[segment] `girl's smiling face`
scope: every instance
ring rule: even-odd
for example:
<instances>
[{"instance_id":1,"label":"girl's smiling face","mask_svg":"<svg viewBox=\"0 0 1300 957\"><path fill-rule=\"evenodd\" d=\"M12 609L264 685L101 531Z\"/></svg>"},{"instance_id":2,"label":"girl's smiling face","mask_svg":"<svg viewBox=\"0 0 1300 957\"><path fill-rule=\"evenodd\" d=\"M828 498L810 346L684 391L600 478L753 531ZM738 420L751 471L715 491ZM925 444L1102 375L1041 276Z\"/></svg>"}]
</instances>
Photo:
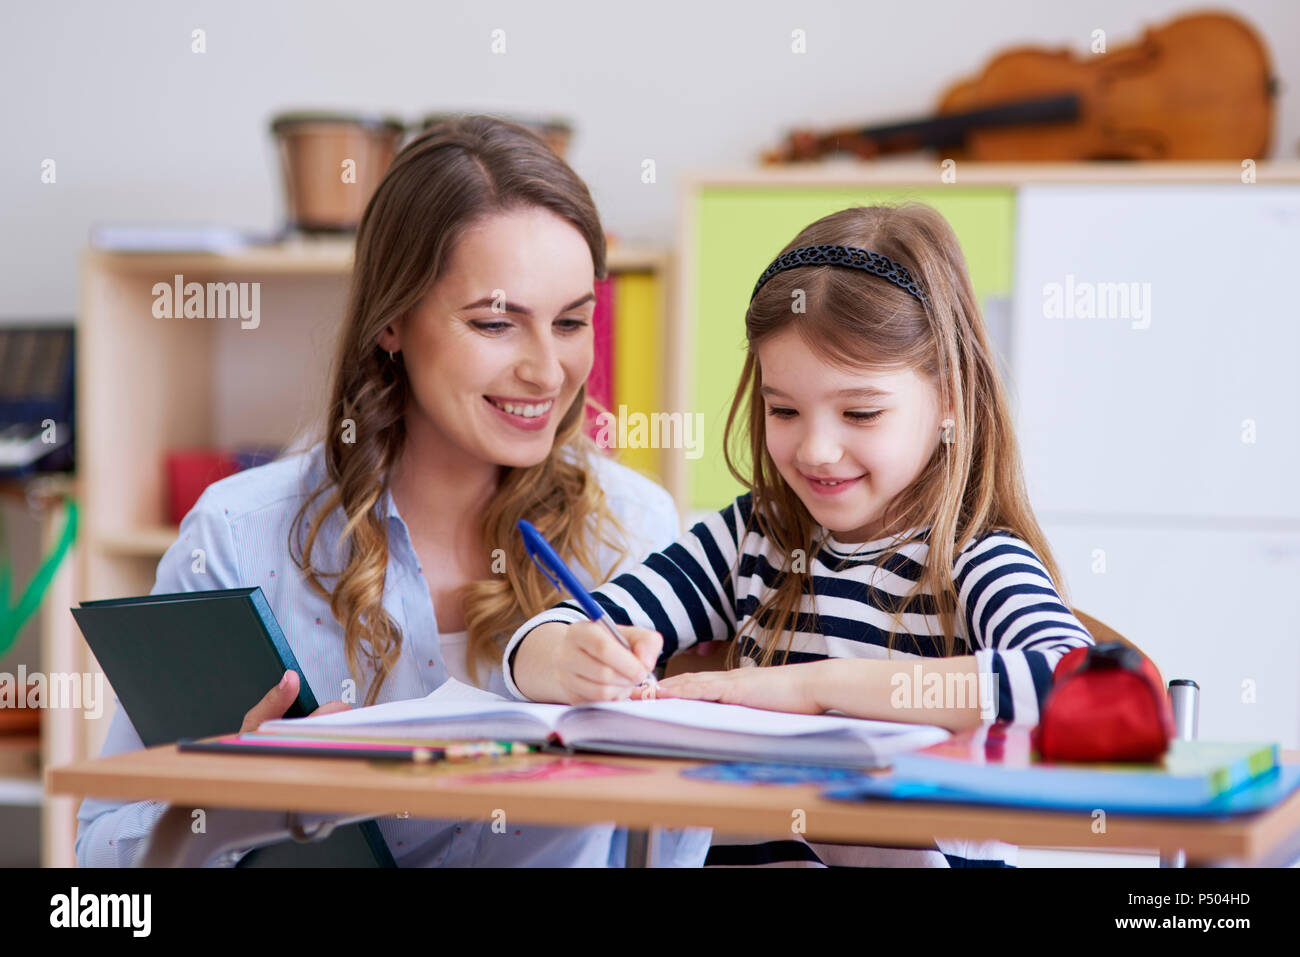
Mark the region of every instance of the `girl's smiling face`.
<instances>
[{"instance_id":1,"label":"girl's smiling face","mask_svg":"<svg viewBox=\"0 0 1300 957\"><path fill-rule=\"evenodd\" d=\"M944 414L935 384L910 368L895 366L849 371L826 360L811 349L794 329L788 328L764 341L757 349L765 408L766 447L778 471L818 522L844 542L871 541L902 530L883 527L885 508L919 476L938 446Z\"/></svg>"},{"instance_id":2,"label":"girl's smiling face","mask_svg":"<svg viewBox=\"0 0 1300 957\"><path fill-rule=\"evenodd\" d=\"M558 426L586 380L593 364L594 265L590 250L578 229L550 211L533 207L493 215L472 226L458 241L443 276L434 284L398 334L388 329L378 338L382 348L400 352L411 384L413 407L407 413L418 420L407 427L429 434L447 454L468 455L481 462L520 467L536 465L551 452Z\"/></svg>"}]
</instances>

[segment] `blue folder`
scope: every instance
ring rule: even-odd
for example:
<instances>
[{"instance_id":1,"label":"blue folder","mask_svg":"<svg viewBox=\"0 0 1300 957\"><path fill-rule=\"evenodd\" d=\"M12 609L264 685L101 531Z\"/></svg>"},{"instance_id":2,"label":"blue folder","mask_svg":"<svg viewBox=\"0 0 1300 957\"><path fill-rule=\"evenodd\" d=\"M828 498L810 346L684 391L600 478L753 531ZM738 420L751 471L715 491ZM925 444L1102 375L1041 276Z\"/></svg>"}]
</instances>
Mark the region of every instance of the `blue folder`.
<instances>
[{"instance_id":1,"label":"blue folder","mask_svg":"<svg viewBox=\"0 0 1300 957\"><path fill-rule=\"evenodd\" d=\"M1061 794L1010 793L992 780L987 786L943 787L898 777L892 774L826 790L823 795L830 799L847 801L896 800L985 805L1049 810L1090 811L1102 805L1109 813L1156 816L1201 817L1228 817L1261 811L1272 807L1300 788L1300 764L1284 764L1277 769L1213 799L1194 805L1163 802L1149 794L1117 800L1113 796L1101 805L1085 793L1073 795Z\"/></svg>"}]
</instances>

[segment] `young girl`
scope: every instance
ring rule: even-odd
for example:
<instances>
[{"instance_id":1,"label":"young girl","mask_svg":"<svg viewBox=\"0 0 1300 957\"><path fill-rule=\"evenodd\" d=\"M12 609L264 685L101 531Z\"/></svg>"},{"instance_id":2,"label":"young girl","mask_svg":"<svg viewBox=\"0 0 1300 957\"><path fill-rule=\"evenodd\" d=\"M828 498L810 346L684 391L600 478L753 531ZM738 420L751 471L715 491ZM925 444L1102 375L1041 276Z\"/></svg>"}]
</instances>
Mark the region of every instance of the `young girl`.
<instances>
[{"instance_id":1,"label":"young girl","mask_svg":"<svg viewBox=\"0 0 1300 957\"><path fill-rule=\"evenodd\" d=\"M529 619L510 639L504 660L506 682L519 697L570 703L626 697L656 660L700 640L730 640L732 670L680 675L660 683L659 696L697 698L798 713L837 711L866 718L936 724L958 732L995 719L1034 725L1058 658L1093 639L1067 606L1058 569L1028 503L1006 398L958 242L946 221L929 206L849 208L804 228L759 278L746 317L748 355L727 423L727 466L750 491L594 594L623 628L633 650L625 650L569 602ZM810 845L794 834L787 841L728 839L716 834L707 864L1014 866L1015 849L999 842L938 841L932 849ZM750 469L741 469L731 443L746 440Z\"/></svg>"}]
</instances>

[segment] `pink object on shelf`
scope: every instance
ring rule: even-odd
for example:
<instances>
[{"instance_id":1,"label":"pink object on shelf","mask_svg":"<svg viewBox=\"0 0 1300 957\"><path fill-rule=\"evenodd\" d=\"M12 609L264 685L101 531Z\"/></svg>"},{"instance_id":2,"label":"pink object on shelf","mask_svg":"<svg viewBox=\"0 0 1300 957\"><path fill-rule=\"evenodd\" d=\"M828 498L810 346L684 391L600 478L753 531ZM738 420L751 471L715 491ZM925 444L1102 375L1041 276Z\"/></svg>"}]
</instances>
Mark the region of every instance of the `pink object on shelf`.
<instances>
[{"instance_id":1,"label":"pink object on shelf","mask_svg":"<svg viewBox=\"0 0 1300 957\"><path fill-rule=\"evenodd\" d=\"M596 300L593 315L594 358L591 372L587 381L587 398L614 412L610 407L613 401L614 391L614 290L615 277L611 275L604 280L596 281L594 289ZM597 412L589 405L584 413L587 431L594 441L599 430L599 425L596 421Z\"/></svg>"}]
</instances>

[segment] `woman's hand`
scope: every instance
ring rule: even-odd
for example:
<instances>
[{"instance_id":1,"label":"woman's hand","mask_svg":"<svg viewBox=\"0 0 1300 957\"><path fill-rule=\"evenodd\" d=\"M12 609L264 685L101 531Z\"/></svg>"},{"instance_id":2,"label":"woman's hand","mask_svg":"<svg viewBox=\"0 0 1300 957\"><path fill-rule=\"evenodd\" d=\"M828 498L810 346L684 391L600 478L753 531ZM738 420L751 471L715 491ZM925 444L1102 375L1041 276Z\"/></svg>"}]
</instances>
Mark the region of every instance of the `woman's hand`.
<instances>
[{"instance_id":1,"label":"woman's hand","mask_svg":"<svg viewBox=\"0 0 1300 957\"><path fill-rule=\"evenodd\" d=\"M815 673L809 668L817 663L764 667L745 667L722 671L711 671L679 674L660 682L655 697L698 699L791 713L812 714L824 713L812 693L811 685Z\"/></svg>"},{"instance_id":2,"label":"woman's hand","mask_svg":"<svg viewBox=\"0 0 1300 957\"><path fill-rule=\"evenodd\" d=\"M648 672L652 674L663 645L663 638L658 632L631 626L615 626L632 647L630 651L615 640L603 626L595 622L588 621L568 625L564 635L552 645L552 667L564 701L571 704L628 699Z\"/></svg>"},{"instance_id":3,"label":"woman's hand","mask_svg":"<svg viewBox=\"0 0 1300 957\"><path fill-rule=\"evenodd\" d=\"M245 716L240 729L241 733L255 731L262 722L282 717L295 700L299 689L299 679L296 671L288 670L278 685L270 690ZM322 705L312 712L311 716L327 714L350 709L351 706L339 700L334 700Z\"/></svg>"}]
</instances>

